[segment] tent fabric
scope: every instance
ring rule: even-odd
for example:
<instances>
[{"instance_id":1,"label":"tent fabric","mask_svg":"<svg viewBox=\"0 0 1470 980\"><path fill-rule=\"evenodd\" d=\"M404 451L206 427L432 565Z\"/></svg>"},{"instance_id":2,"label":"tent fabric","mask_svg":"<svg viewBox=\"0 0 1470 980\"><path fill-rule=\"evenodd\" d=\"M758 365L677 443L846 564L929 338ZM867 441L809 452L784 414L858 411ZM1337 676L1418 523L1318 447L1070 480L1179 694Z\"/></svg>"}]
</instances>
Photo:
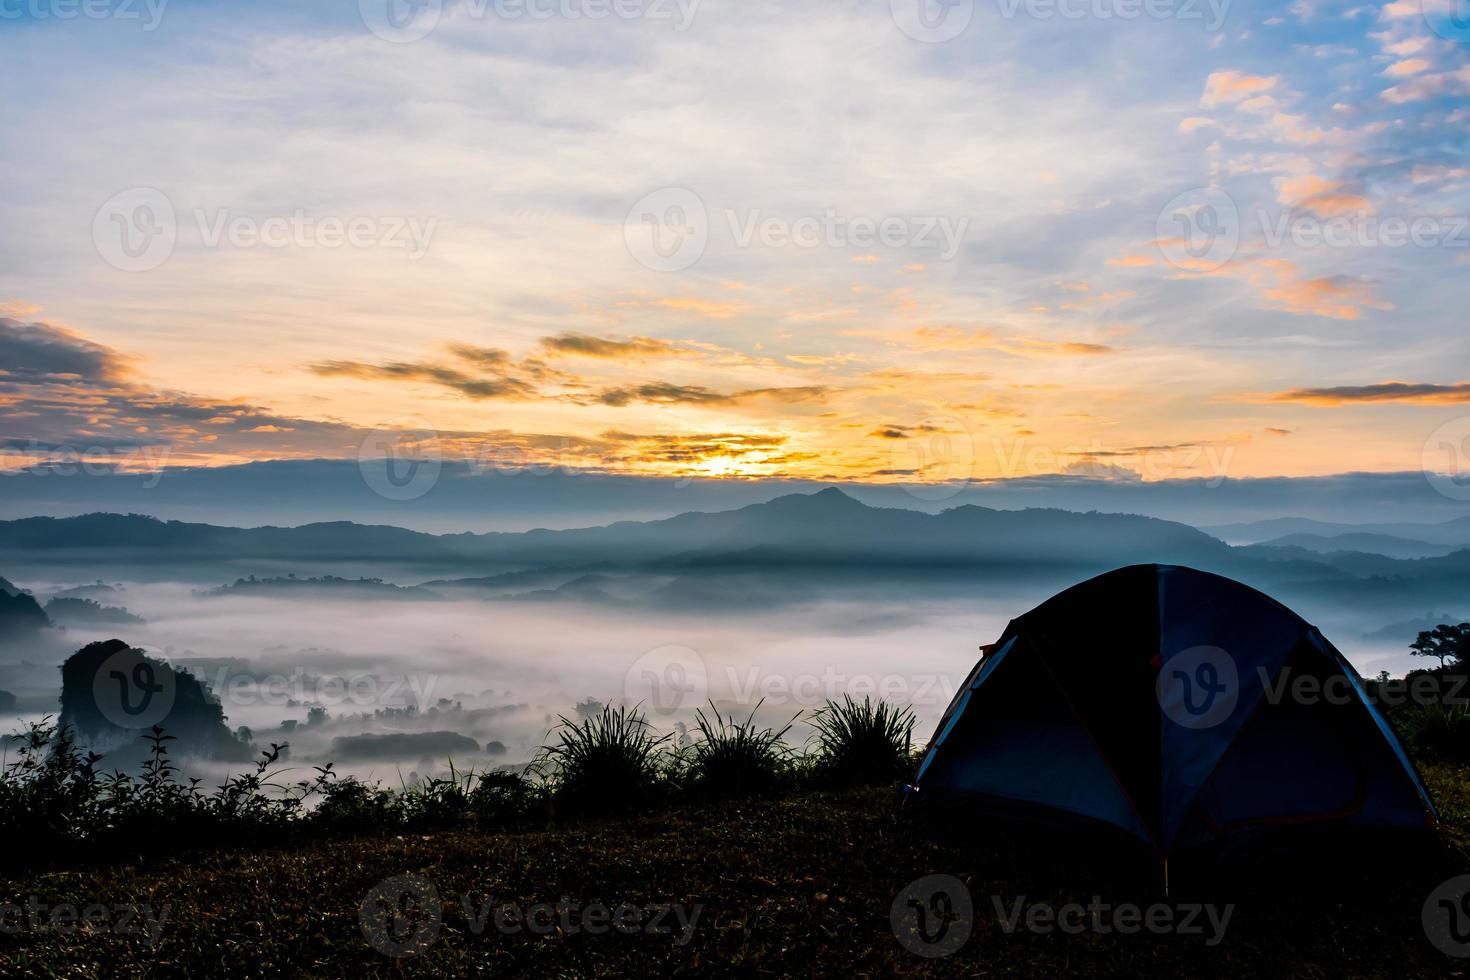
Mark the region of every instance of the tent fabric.
<instances>
[{"instance_id":1,"label":"tent fabric","mask_svg":"<svg viewBox=\"0 0 1470 980\"><path fill-rule=\"evenodd\" d=\"M914 784L920 798L956 794L1005 803L1029 805L1104 822L1148 842L1163 857L1173 850L1267 827L1316 822L1356 826L1423 827L1435 814L1426 789L1390 726L1368 700L1365 688L1349 662L1312 626L1267 595L1223 577L1180 566L1142 565L1118 569L1068 589L1010 623L1000 640L972 671L941 719ZM1294 698L1280 684L1303 676L1321 685L1335 678L1346 697Z\"/></svg>"}]
</instances>

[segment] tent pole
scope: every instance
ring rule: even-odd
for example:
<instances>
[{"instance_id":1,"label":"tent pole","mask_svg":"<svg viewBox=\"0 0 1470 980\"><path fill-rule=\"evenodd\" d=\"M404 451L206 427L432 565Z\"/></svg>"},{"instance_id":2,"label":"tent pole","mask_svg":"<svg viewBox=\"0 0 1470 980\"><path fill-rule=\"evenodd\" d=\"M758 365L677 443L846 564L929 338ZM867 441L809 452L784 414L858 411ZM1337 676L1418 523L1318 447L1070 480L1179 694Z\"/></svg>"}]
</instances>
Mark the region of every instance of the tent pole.
<instances>
[{"instance_id":1,"label":"tent pole","mask_svg":"<svg viewBox=\"0 0 1470 980\"><path fill-rule=\"evenodd\" d=\"M1170 888L1169 865L1167 856L1163 860L1163 874L1164 894L1165 898L1169 898Z\"/></svg>"}]
</instances>

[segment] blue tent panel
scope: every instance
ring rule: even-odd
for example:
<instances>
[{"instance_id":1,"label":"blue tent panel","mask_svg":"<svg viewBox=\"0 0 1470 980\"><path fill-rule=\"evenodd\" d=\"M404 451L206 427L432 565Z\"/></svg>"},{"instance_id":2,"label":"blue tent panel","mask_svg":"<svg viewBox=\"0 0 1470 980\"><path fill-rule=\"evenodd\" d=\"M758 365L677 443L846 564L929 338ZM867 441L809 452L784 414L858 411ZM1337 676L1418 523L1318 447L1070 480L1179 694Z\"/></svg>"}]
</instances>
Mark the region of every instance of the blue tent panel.
<instances>
[{"instance_id":1,"label":"blue tent panel","mask_svg":"<svg viewBox=\"0 0 1470 980\"><path fill-rule=\"evenodd\" d=\"M1312 822L1371 827L1423 827L1434 812L1423 784L1389 725L1370 703L1355 670L1315 629L1268 596L1219 576L1175 566L1132 566L1076 586L1012 622L995 652L976 667L942 719L920 769L917 785L924 796L949 793L1028 804L1103 821L1153 844L1161 856L1181 847L1271 826ZM1285 696L1279 681L1293 671L1336 682L1347 697L1317 702ZM1199 672L1181 693L1167 681ZM1217 711L1200 693L1222 697Z\"/></svg>"}]
</instances>

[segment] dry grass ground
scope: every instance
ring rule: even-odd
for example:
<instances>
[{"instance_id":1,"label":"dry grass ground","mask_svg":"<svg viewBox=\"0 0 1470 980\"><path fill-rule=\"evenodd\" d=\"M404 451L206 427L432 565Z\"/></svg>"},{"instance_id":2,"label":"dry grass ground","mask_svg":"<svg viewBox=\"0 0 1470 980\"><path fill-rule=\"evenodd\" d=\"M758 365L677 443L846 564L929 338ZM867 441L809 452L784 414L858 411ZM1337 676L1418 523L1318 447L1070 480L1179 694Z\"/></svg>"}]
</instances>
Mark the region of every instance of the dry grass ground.
<instances>
[{"instance_id":1,"label":"dry grass ground","mask_svg":"<svg viewBox=\"0 0 1470 980\"><path fill-rule=\"evenodd\" d=\"M1465 968L1429 943L1421 925L1421 906L1435 884L1467 869L1458 852L1470 839L1470 793L1463 770L1435 766L1427 772L1446 822L1439 847L1412 854L1383 848L1344 856L1345 872L1331 877L1269 875L1231 884L1176 880L1173 903L1235 904L1224 938L1213 944L1210 926L1197 935L1006 930L1004 915L1018 899L1055 908L1071 902L1154 903L1161 900L1142 856L1087 836L1021 838L982 827L941 841L898 814L892 793L807 794L768 802L684 807L622 820L503 835L461 831L409 837L357 837L285 849L205 853L147 864L40 873L0 882L0 901L17 903L0 924L0 975L113 976L123 975L530 976L899 975L1029 977L1420 977L1464 974ZM942 958L918 957L895 938L889 910L908 883L938 873L964 881L972 906L969 938L957 952ZM101 905L115 923L119 906L147 906L165 920L153 943L137 919L127 929L49 921L56 910ZM434 886L438 920L413 902L398 922L371 898L365 935L363 902L384 880ZM422 951L399 959L383 954L371 941L423 943ZM533 921L551 926L535 933L523 924L537 903L551 903ZM624 916L621 929L600 923L599 905ZM580 928L590 908L593 929ZM516 913L493 913L509 902Z\"/></svg>"}]
</instances>

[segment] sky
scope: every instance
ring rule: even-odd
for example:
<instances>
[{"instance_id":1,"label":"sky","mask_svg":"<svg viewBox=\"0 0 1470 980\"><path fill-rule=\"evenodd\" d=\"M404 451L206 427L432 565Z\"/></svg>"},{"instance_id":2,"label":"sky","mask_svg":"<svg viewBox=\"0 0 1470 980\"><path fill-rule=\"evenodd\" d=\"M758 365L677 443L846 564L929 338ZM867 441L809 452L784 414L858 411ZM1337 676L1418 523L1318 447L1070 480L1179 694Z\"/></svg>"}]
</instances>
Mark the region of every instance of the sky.
<instances>
[{"instance_id":1,"label":"sky","mask_svg":"<svg viewBox=\"0 0 1470 980\"><path fill-rule=\"evenodd\" d=\"M1470 161L1470 36L1444 1L1258 3L1194 0L841 0L797 4L746 0L369 0L328 4L138 0L0 0L0 155L0 469L79 454L129 468L404 453L632 475L899 482L1069 474L1118 481L1315 476L1353 472L1470 471Z\"/></svg>"}]
</instances>

